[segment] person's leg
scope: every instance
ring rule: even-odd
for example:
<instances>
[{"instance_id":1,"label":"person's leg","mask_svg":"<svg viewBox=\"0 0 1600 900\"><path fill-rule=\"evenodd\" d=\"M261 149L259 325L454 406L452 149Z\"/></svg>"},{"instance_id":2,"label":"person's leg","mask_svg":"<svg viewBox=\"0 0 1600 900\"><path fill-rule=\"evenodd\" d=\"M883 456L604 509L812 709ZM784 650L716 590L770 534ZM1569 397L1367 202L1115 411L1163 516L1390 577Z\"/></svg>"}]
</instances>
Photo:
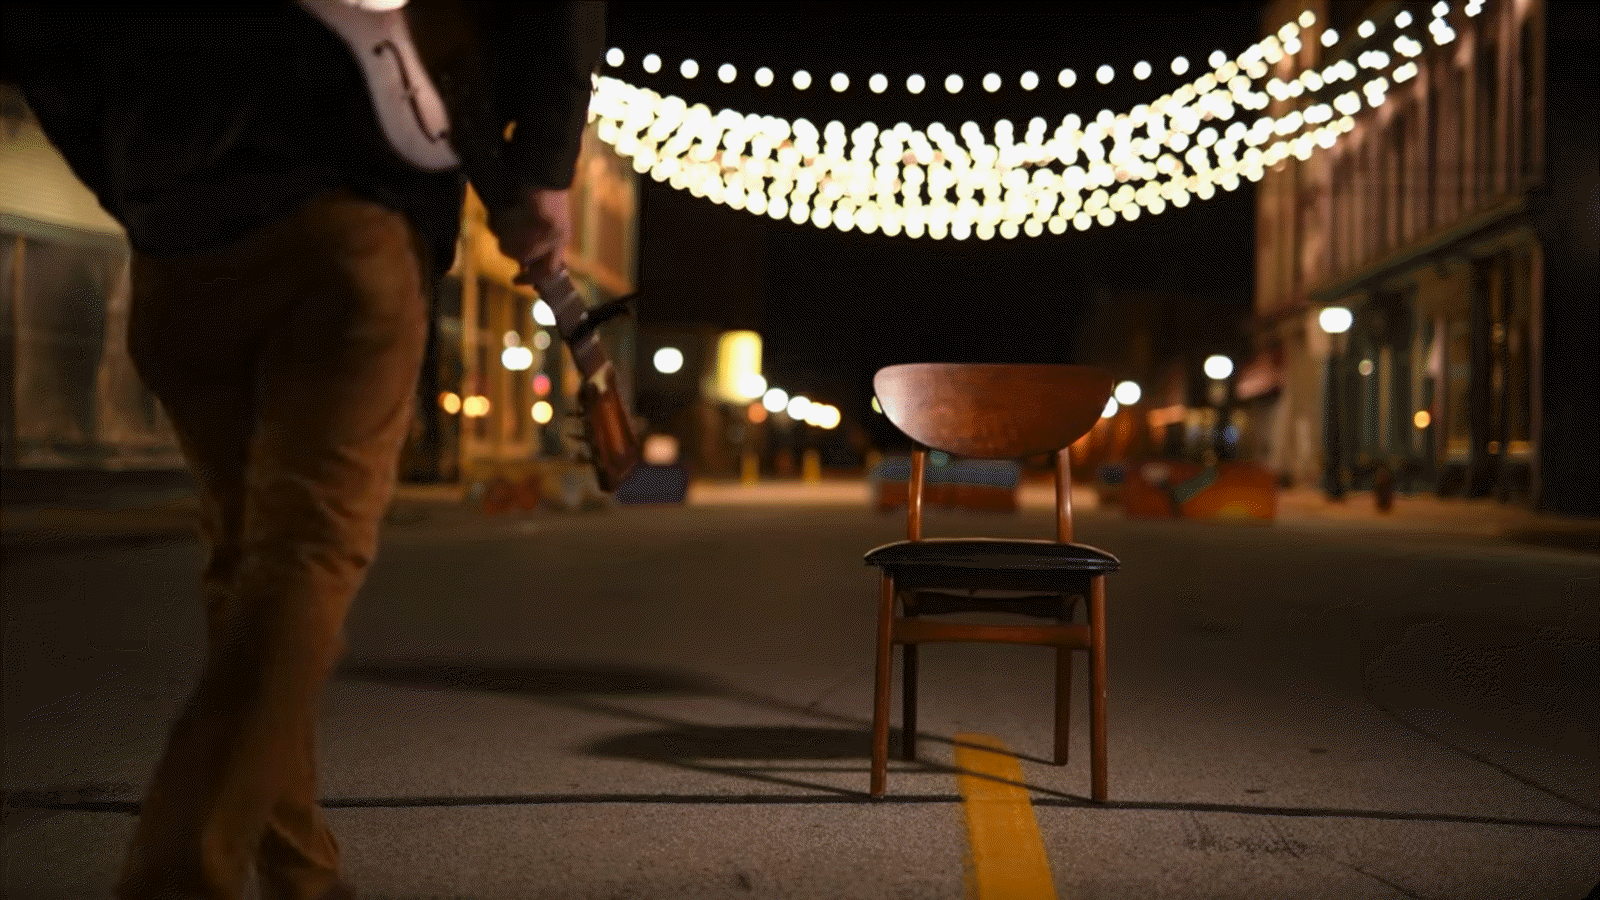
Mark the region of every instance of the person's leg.
<instances>
[{"instance_id":1,"label":"person's leg","mask_svg":"<svg viewBox=\"0 0 1600 900\"><path fill-rule=\"evenodd\" d=\"M343 650L340 636L348 608L376 551L380 523L392 497L402 447L408 433L427 329L421 261L413 232L402 216L371 203L347 197L327 200L308 221L309 239L335 249L323 281L346 286L336 295L314 297L296 306L265 346L260 360L260 425L253 447L246 532L250 549L245 558L258 568L241 573L246 607L266 608L250 596L252 589L288 599L279 633L310 638L303 647L286 646L277 664L295 672L304 658L319 687ZM285 718L304 727L296 746L285 740L286 777L258 858L265 900L315 900L330 886L319 863L331 853L337 866L338 847L324 823L316 784L314 710ZM303 703L304 693L287 692L285 703ZM313 617L302 633L295 616Z\"/></svg>"},{"instance_id":2,"label":"person's leg","mask_svg":"<svg viewBox=\"0 0 1600 900\"><path fill-rule=\"evenodd\" d=\"M199 688L178 720L149 792L121 887L123 897L236 897L254 860L268 900L315 898L337 888L338 848L317 807L314 746L317 699L339 652L344 615L374 551L377 526L390 495L425 330L420 274L410 229L398 214L346 196L321 198L216 258L149 261L137 278L131 343L142 373L164 403L202 485L213 552L206 579L211 647ZM241 470L237 442L243 434L251 443Z\"/></svg>"}]
</instances>

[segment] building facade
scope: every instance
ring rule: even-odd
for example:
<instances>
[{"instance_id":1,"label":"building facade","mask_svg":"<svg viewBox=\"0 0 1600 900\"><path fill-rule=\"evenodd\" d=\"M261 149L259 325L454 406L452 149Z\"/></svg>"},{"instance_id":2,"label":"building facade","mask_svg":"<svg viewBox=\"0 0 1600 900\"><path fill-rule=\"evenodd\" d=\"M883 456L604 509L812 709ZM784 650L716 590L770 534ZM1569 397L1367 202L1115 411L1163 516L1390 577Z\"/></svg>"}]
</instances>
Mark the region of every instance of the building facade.
<instances>
[{"instance_id":1,"label":"building facade","mask_svg":"<svg viewBox=\"0 0 1600 900\"><path fill-rule=\"evenodd\" d=\"M553 317L530 287L515 284L516 266L499 252L497 238L487 229L485 208L469 188L455 263L440 285L433 333L419 385L413 431L402 466L404 476L417 481L477 482L530 469L582 473L584 465L569 465L582 451L577 422L579 375L555 330ZM573 237L564 255L568 271L580 293L591 306L637 292L639 178L630 165L597 137L592 124L585 133L572 189ZM622 317L603 325L599 336L615 366L628 408L633 409L637 326L633 317Z\"/></svg>"},{"instance_id":2,"label":"building facade","mask_svg":"<svg viewBox=\"0 0 1600 900\"><path fill-rule=\"evenodd\" d=\"M52 147L14 86L0 85L0 308L0 462L7 468L165 469L183 466L177 444L155 399L139 381L126 350L129 248L123 232ZM577 412L578 375L553 328L553 319L537 320L535 293L511 282L515 273L486 227L482 205L468 192L456 261L437 292L433 329L419 387L413 429L402 463L402 477L419 481L474 480L500 469L543 465L583 474L569 413ZM574 281L591 305L635 292L639 176L589 128L572 188L574 233L566 258ZM601 332L630 404L634 380L634 325L629 318L608 323Z\"/></svg>"},{"instance_id":3,"label":"building facade","mask_svg":"<svg viewBox=\"0 0 1600 900\"><path fill-rule=\"evenodd\" d=\"M129 301L128 246L123 232L48 141L16 87L0 84L0 303L0 462L6 468L165 469L183 465L176 441L156 401L139 380L126 349Z\"/></svg>"},{"instance_id":4,"label":"building facade","mask_svg":"<svg viewBox=\"0 0 1600 900\"><path fill-rule=\"evenodd\" d=\"M1291 156L1266 172L1257 187L1257 267L1251 386L1238 385L1252 410L1257 458L1294 483L1321 485L1331 493L1368 487L1377 472L1393 472L1402 490L1432 490L1444 496L1490 497L1556 511L1600 516L1600 413L1595 406L1600 294L1596 281L1596 98L1592 63L1595 38L1594 5L1521 0L1456 3L1356 3L1280 0L1269 5L1263 25L1269 33L1311 11L1317 22L1298 52L1277 62L1275 76L1285 83L1371 51L1390 51L1395 22L1433 22L1410 77L1389 87L1384 103L1355 112L1353 127L1331 147L1301 159ZM1309 91L1275 100L1268 113L1278 118L1326 100ZM1326 329L1322 312L1329 308L1349 310L1348 330ZM1338 38L1314 39L1329 27Z\"/></svg>"}]
</instances>

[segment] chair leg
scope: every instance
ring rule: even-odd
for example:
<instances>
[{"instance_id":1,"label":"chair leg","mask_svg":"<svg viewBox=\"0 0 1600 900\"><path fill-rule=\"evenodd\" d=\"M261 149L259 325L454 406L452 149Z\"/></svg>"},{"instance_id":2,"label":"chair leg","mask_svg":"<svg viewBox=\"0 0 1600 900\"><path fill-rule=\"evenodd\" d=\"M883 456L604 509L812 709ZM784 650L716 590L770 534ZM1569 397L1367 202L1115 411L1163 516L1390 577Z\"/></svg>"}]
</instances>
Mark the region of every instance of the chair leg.
<instances>
[{"instance_id":1,"label":"chair leg","mask_svg":"<svg viewBox=\"0 0 1600 900\"><path fill-rule=\"evenodd\" d=\"M1090 637L1091 771L1091 797L1096 802L1104 802L1107 798L1106 721L1107 684L1104 575L1092 578L1088 609Z\"/></svg>"},{"instance_id":2,"label":"chair leg","mask_svg":"<svg viewBox=\"0 0 1600 900\"><path fill-rule=\"evenodd\" d=\"M882 575L876 646L876 673L870 783L870 796L881 797L886 789L891 680L892 638L895 594L893 577L886 572Z\"/></svg>"},{"instance_id":3,"label":"chair leg","mask_svg":"<svg viewBox=\"0 0 1600 900\"><path fill-rule=\"evenodd\" d=\"M902 694L903 698L901 756L902 760L911 761L915 759L917 736L917 709L918 645L911 643L901 645L903 668Z\"/></svg>"},{"instance_id":4,"label":"chair leg","mask_svg":"<svg viewBox=\"0 0 1600 900\"><path fill-rule=\"evenodd\" d=\"M1054 761L1055 765L1063 765L1068 762L1069 748L1069 732L1072 680L1073 652L1069 647L1057 647L1056 652L1056 663Z\"/></svg>"}]
</instances>

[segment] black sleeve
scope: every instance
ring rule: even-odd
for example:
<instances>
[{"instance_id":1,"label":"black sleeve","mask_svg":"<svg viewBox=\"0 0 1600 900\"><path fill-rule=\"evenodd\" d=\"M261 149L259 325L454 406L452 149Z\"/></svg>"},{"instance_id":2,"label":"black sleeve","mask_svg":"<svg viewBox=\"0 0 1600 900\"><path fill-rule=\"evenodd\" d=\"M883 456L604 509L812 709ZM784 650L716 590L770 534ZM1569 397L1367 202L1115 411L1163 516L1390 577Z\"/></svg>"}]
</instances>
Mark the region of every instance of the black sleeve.
<instances>
[{"instance_id":1,"label":"black sleeve","mask_svg":"<svg viewBox=\"0 0 1600 900\"><path fill-rule=\"evenodd\" d=\"M599 2L541 3L478 3L498 109L506 121L515 123L511 139L501 153L508 177L524 185L555 188L570 187L587 117L593 77L603 50L605 3Z\"/></svg>"}]
</instances>

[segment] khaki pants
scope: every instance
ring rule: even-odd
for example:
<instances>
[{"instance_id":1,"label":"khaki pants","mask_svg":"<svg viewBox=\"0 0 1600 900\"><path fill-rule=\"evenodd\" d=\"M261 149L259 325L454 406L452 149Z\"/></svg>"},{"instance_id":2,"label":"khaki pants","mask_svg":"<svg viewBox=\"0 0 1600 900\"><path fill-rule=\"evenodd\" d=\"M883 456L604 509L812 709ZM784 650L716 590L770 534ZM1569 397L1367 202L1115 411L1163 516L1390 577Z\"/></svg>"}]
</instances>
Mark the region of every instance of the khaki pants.
<instances>
[{"instance_id":1,"label":"khaki pants","mask_svg":"<svg viewBox=\"0 0 1600 900\"><path fill-rule=\"evenodd\" d=\"M314 734L321 692L343 649L342 624L376 550L379 523L392 497L398 456L407 433L426 334L422 247L403 215L340 190L320 195L218 252L182 258L134 256L129 345L136 367L168 414L199 488L209 561L203 575L209 649L198 687L177 720L148 790L119 888L122 899L235 900L243 895L254 866L265 900L310 900L338 890L339 848L319 809Z\"/></svg>"}]
</instances>

